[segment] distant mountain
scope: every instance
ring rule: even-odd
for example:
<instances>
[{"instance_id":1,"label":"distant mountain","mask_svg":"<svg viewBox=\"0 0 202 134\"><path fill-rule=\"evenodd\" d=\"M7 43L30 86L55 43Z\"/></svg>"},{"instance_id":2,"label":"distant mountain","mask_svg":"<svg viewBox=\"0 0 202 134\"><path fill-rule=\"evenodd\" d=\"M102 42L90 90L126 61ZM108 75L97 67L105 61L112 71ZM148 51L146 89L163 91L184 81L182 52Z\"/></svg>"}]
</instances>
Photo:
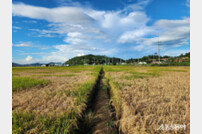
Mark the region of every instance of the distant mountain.
<instances>
[{"instance_id":1,"label":"distant mountain","mask_svg":"<svg viewBox=\"0 0 202 134\"><path fill-rule=\"evenodd\" d=\"M22 64L14 63L13 61L12 66L13 67L22 67L35 66L39 66L43 65L50 66L60 66L64 64L60 62L51 62L46 64L44 63L36 63L26 64Z\"/></svg>"},{"instance_id":2,"label":"distant mountain","mask_svg":"<svg viewBox=\"0 0 202 134\"><path fill-rule=\"evenodd\" d=\"M116 64L124 61L123 59L114 57L109 57L101 55L96 55L88 54L90 55L78 56L73 58L68 60L68 61L65 62L65 64L74 65L81 65L90 64L90 65L94 64L98 65L99 64Z\"/></svg>"},{"instance_id":3,"label":"distant mountain","mask_svg":"<svg viewBox=\"0 0 202 134\"><path fill-rule=\"evenodd\" d=\"M42 63L38 63L26 64L22 64L14 63L13 61L12 66L12 67L16 67L29 66L39 66L44 65Z\"/></svg>"},{"instance_id":4,"label":"distant mountain","mask_svg":"<svg viewBox=\"0 0 202 134\"><path fill-rule=\"evenodd\" d=\"M30 64L25 64L25 66L40 66L44 64L41 63L34 63Z\"/></svg>"},{"instance_id":5,"label":"distant mountain","mask_svg":"<svg viewBox=\"0 0 202 134\"><path fill-rule=\"evenodd\" d=\"M12 67L16 67L21 66L23 65L16 63L12 63Z\"/></svg>"}]
</instances>

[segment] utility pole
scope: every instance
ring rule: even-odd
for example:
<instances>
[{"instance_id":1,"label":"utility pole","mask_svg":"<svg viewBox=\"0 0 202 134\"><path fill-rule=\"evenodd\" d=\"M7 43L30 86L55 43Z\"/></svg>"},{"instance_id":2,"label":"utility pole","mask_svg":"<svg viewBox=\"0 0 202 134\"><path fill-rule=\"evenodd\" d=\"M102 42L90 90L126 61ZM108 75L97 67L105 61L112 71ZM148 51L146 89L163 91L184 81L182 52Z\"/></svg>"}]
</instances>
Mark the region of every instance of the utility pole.
<instances>
[{"instance_id":1,"label":"utility pole","mask_svg":"<svg viewBox=\"0 0 202 134\"><path fill-rule=\"evenodd\" d=\"M126 64L126 50L124 53L124 59L125 59L124 63Z\"/></svg>"},{"instance_id":2,"label":"utility pole","mask_svg":"<svg viewBox=\"0 0 202 134\"><path fill-rule=\"evenodd\" d=\"M106 56L105 58L105 66L106 64Z\"/></svg>"},{"instance_id":3,"label":"utility pole","mask_svg":"<svg viewBox=\"0 0 202 134\"><path fill-rule=\"evenodd\" d=\"M160 42L158 40L158 58L160 64Z\"/></svg>"},{"instance_id":4,"label":"utility pole","mask_svg":"<svg viewBox=\"0 0 202 134\"><path fill-rule=\"evenodd\" d=\"M154 52L153 54L153 64L154 62Z\"/></svg>"}]
</instances>

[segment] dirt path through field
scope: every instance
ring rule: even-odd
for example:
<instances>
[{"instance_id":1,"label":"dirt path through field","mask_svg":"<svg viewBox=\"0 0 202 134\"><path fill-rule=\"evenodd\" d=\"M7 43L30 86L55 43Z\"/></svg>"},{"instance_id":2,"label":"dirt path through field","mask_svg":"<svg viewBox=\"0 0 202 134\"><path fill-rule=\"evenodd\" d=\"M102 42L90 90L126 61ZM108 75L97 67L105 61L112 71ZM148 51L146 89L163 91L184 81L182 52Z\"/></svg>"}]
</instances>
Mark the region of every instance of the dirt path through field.
<instances>
[{"instance_id":1,"label":"dirt path through field","mask_svg":"<svg viewBox=\"0 0 202 134\"><path fill-rule=\"evenodd\" d=\"M83 117L83 119L81 122L81 126L79 126L79 130L80 129L77 133L81 134L118 134L117 128L115 126L115 115L113 111L113 107L110 104L110 97L108 93L109 91L108 87L103 82L104 75L104 71L102 69L100 72L99 80L98 80L94 90L95 92L89 106L87 111Z\"/></svg>"},{"instance_id":2,"label":"dirt path through field","mask_svg":"<svg viewBox=\"0 0 202 134\"><path fill-rule=\"evenodd\" d=\"M100 89L99 89L95 100L94 111L94 116L95 120L94 122L95 124L93 128L92 129L92 134L115 134L116 132L114 127L113 126L113 115L110 108L111 107L109 103L109 97L107 93L107 87L103 84L102 80L100 84Z\"/></svg>"}]
</instances>

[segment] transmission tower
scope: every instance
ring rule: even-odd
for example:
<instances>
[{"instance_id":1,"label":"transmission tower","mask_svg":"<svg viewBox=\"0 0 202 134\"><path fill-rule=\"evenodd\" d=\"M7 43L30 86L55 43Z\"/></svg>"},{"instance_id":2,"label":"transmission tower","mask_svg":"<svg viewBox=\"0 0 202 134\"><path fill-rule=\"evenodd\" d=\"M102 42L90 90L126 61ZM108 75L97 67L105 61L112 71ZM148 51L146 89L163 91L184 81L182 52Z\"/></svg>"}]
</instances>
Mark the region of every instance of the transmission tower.
<instances>
[{"instance_id":1,"label":"transmission tower","mask_svg":"<svg viewBox=\"0 0 202 134\"><path fill-rule=\"evenodd\" d=\"M158 41L158 59L160 63L160 41Z\"/></svg>"}]
</instances>

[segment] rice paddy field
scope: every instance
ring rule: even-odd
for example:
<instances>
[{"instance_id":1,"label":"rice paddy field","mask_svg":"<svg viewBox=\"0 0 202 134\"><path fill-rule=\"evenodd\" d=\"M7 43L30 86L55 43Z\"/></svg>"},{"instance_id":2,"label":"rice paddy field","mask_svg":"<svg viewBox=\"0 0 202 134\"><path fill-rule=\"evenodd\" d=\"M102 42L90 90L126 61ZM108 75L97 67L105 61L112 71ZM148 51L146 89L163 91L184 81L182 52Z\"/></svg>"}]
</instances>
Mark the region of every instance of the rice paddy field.
<instances>
[{"instance_id":1,"label":"rice paddy field","mask_svg":"<svg viewBox=\"0 0 202 134\"><path fill-rule=\"evenodd\" d=\"M111 87L111 100L116 110L117 119L118 119L117 123L119 127L119 131L125 134L146 134L163 133L168 134L175 133L186 134L190 133L190 67L144 67L122 66L109 66L105 68L106 76ZM180 125L185 126L181 128L174 128L175 124ZM168 126L166 129L166 125Z\"/></svg>"},{"instance_id":2,"label":"rice paddy field","mask_svg":"<svg viewBox=\"0 0 202 134\"><path fill-rule=\"evenodd\" d=\"M19 134L22 133L48 133L46 134L55 133L70 133L77 128L77 120L81 115L82 111L86 108L86 104L89 95L95 83L101 67L99 66L93 67L76 66L78 67L13 67L13 72L12 85L13 89L12 100L12 122L13 133Z\"/></svg>"},{"instance_id":3,"label":"rice paddy field","mask_svg":"<svg viewBox=\"0 0 202 134\"><path fill-rule=\"evenodd\" d=\"M13 67L12 90L12 132L15 134L28 133L45 133L50 134L59 133L103 133L110 134L114 133L133 134L168 134L186 134L190 133L190 67L163 67L129 66L72 66L70 67ZM176 125L183 125L186 127L175 129L158 129L162 125ZM79 119L81 119L87 120L90 129L83 131L79 122L83 122ZM92 105L89 107L89 101ZM85 112L87 108L89 112ZM85 114L89 116L84 116ZM114 128L118 130L117 132Z\"/></svg>"}]
</instances>

